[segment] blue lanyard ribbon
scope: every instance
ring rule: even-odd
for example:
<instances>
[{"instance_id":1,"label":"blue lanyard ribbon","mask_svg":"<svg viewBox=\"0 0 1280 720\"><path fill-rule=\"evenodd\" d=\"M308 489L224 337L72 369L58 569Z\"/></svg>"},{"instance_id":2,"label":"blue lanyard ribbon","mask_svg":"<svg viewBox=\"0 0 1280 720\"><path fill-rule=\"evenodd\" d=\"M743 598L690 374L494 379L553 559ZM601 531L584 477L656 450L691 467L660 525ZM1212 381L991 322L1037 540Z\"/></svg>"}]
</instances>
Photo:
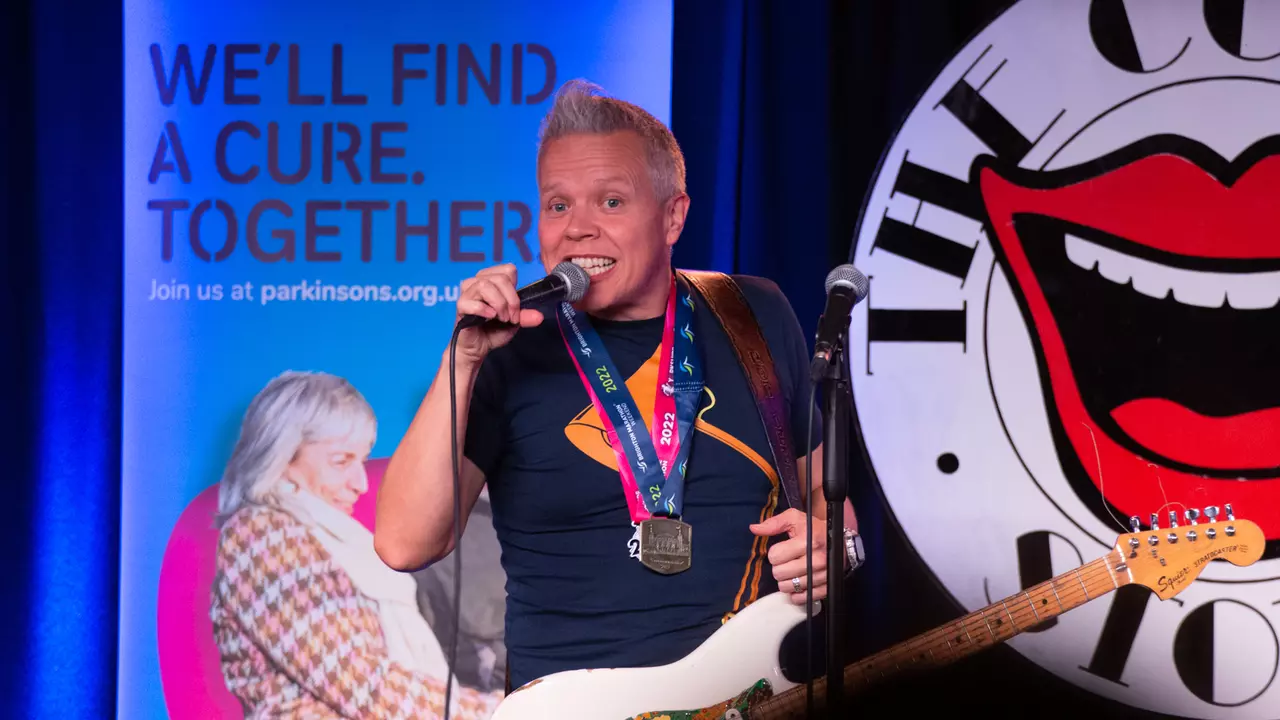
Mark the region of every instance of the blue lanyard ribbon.
<instances>
[{"instance_id":1,"label":"blue lanyard ribbon","mask_svg":"<svg viewBox=\"0 0 1280 720\"><path fill-rule=\"evenodd\" d=\"M694 303L685 285L673 275L664 327L654 413L647 432L640 411L602 341L584 313L577 312L567 303L562 303L556 316L566 345L602 421L617 459L633 521L640 522L651 516L680 517L683 509L684 482L691 438L703 385L702 363L694 341L693 322Z\"/></svg>"}]
</instances>

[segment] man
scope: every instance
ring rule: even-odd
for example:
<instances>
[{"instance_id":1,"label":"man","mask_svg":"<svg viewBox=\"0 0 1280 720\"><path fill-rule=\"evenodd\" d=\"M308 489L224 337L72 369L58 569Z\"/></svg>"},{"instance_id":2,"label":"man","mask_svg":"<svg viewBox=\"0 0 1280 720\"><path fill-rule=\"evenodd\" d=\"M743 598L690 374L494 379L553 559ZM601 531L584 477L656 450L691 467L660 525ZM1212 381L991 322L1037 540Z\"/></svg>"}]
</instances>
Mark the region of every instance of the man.
<instances>
[{"instance_id":1,"label":"man","mask_svg":"<svg viewBox=\"0 0 1280 720\"><path fill-rule=\"evenodd\" d=\"M498 321L460 332L455 350L463 522L487 482L508 583L506 647L512 689L556 671L595 667L637 667L671 663L692 651L734 614L767 592L786 591L797 604L805 603L806 540L803 510L787 508L764 424L731 343L701 295L674 279L670 258L689 209L682 152L667 127L633 104L601 96L588 84L573 80L560 89L542 129L536 174L540 196L539 243L545 268L571 260L592 276L587 295L570 309L520 309L513 266L488 267L463 283L456 311ZM375 545L384 562L400 570L417 568L450 553L454 536L448 354L387 470L378 497ZM774 284L757 278L736 277L766 338L789 410L787 418L801 486L821 489L821 418L810 416L807 344L790 305ZM669 575L641 562L639 545L680 549L679 536L666 544L641 537L645 521L666 516L666 524L644 526L684 537L687 566ZM814 502L814 599L826 596L825 501ZM681 415L674 424L653 419L658 408ZM845 506L845 526L854 530L852 506ZM812 448L815 473L806 468L805 451Z\"/></svg>"}]
</instances>

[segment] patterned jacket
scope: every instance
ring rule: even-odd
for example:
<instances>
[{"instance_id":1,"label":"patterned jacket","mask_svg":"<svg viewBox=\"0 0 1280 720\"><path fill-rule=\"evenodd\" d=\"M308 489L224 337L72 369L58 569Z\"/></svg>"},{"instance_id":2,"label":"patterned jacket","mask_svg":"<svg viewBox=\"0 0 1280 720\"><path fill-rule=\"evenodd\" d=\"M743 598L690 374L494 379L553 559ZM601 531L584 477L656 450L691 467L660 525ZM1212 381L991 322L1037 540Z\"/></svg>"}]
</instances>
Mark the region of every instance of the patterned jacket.
<instances>
[{"instance_id":1,"label":"patterned jacket","mask_svg":"<svg viewBox=\"0 0 1280 720\"><path fill-rule=\"evenodd\" d=\"M433 718L443 716L444 678L429 678L404 668L387 658L376 603L358 592L349 577L302 525L285 512L254 506L240 510L223 526L217 553L210 613L226 686L241 701L247 719L284 716L299 718ZM489 717L498 699L464 687L459 698L461 709L450 714L462 720Z\"/></svg>"}]
</instances>

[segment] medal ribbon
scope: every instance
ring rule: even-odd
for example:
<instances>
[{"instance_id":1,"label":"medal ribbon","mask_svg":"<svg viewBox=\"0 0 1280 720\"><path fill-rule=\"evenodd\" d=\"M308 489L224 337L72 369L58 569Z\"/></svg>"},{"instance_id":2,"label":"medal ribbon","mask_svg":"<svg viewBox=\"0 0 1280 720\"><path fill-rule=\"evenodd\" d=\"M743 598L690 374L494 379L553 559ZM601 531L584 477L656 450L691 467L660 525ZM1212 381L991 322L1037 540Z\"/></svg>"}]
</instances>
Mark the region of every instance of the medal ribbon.
<instances>
[{"instance_id":1,"label":"medal ribbon","mask_svg":"<svg viewBox=\"0 0 1280 720\"><path fill-rule=\"evenodd\" d=\"M664 323L653 417L646 434L642 415L600 338L584 313L578 313L569 303L561 303L557 315L560 330L583 383L600 418L617 461L632 520L637 523L654 516L675 518L681 516L689 442L703 385L703 375L692 332L693 301L683 283L677 283L673 273Z\"/></svg>"}]
</instances>

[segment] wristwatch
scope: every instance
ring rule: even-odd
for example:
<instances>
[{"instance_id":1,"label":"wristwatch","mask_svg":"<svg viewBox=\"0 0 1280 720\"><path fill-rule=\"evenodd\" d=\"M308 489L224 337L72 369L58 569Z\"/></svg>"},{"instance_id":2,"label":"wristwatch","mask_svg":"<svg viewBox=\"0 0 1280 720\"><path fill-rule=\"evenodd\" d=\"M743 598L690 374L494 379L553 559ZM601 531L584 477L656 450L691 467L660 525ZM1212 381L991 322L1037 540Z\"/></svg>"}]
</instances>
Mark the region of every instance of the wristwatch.
<instances>
[{"instance_id":1,"label":"wristwatch","mask_svg":"<svg viewBox=\"0 0 1280 720\"><path fill-rule=\"evenodd\" d=\"M865 562L865 553L862 540L858 533L848 528L844 528L844 539L847 558L849 565L845 575L850 575Z\"/></svg>"}]
</instances>

